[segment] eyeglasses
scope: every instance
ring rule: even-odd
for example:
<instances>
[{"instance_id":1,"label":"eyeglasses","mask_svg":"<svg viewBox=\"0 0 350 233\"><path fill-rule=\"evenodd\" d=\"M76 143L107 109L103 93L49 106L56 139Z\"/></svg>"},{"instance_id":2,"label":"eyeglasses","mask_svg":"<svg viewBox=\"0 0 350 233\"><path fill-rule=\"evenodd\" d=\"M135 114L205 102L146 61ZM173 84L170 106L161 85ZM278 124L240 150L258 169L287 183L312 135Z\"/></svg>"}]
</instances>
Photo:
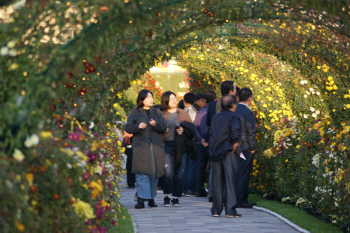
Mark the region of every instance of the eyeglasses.
<instances>
[{"instance_id":1,"label":"eyeglasses","mask_svg":"<svg viewBox=\"0 0 350 233\"><path fill-rule=\"evenodd\" d=\"M177 103L177 98L170 98L169 101L176 101Z\"/></svg>"},{"instance_id":2,"label":"eyeglasses","mask_svg":"<svg viewBox=\"0 0 350 233\"><path fill-rule=\"evenodd\" d=\"M202 103L207 103L206 100L201 99L200 101L204 102Z\"/></svg>"}]
</instances>

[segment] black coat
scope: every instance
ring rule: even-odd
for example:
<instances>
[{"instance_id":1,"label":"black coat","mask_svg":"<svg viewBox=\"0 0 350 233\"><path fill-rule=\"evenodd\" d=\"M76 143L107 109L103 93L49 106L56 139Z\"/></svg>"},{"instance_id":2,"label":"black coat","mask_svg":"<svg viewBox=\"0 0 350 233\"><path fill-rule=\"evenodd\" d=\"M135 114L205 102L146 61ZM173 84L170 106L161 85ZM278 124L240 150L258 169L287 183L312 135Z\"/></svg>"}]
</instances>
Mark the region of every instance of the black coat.
<instances>
[{"instance_id":1,"label":"black coat","mask_svg":"<svg viewBox=\"0 0 350 233\"><path fill-rule=\"evenodd\" d=\"M209 159L212 161L216 161L222 159L226 152L233 151L233 147L236 142L241 144L242 138L242 126L240 118L233 112L226 110L224 110L214 116L209 130L210 143L209 144ZM238 157L241 151L239 145L235 152Z\"/></svg>"},{"instance_id":2,"label":"black coat","mask_svg":"<svg viewBox=\"0 0 350 233\"><path fill-rule=\"evenodd\" d=\"M240 119L241 119L243 130L243 142L242 151L253 151L257 149L256 136L255 121L255 117L254 112L251 111L247 106L242 104L238 104L235 112Z\"/></svg>"},{"instance_id":3,"label":"black coat","mask_svg":"<svg viewBox=\"0 0 350 233\"><path fill-rule=\"evenodd\" d=\"M196 132L194 124L189 122L181 122L180 125L184 130L184 131L182 135L178 135L178 134L175 130L174 144L175 142L175 148L176 164L180 164L182 160L182 154L186 152L188 153L191 158L191 159L195 159L197 151L196 150L196 142L195 140Z\"/></svg>"},{"instance_id":4,"label":"black coat","mask_svg":"<svg viewBox=\"0 0 350 233\"><path fill-rule=\"evenodd\" d=\"M151 157L150 146L152 142L157 168L157 177L160 177L164 174L165 160L164 161L165 153L164 146L162 138L162 134L166 131L167 127L163 116L160 110L155 108L151 108L149 117L143 108L136 107L131 110L126 123L125 130L128 133L133 134L133 139L132 144L133 148L133 152L132 173L139 174L151 174ZM144 129L138 129L140 123L146 123L147 127ZM156 120L156 126L154 127L149 124L150 119Z\"/></svg>"}]
</instances>

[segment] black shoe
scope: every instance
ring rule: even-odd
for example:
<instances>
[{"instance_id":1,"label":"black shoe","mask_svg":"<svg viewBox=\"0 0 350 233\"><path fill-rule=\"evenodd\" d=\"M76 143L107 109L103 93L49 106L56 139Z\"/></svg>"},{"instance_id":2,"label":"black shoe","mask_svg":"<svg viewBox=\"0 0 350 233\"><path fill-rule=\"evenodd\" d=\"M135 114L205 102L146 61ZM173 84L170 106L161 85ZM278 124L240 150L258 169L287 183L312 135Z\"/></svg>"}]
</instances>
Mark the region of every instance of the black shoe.
<instances>
[{"instance_id":1,"label":"black shoe","mask_svg":"<svg viewBox=\"0 0 350 233\"><path fill-rule=\"evenodd\" d=\"M195 196L195 193L190 191L188 191L186 195L186 196L191 197L191 196Z\"/></svg>"},{"instance_id":2,"label":"black shoe","mask_svg":"<svg viewBox=\"0 0 350 233\"><path fill-rule=\"evenodd\" d=\"M177 198L173 198L171 201L174 207L179 207L180 206L179 201L179 199Z\"/></svg>"},{"instance_id":3,"label":"black shoe","mask_svg":"<svg viewBox=\"0 0 350 233\"><path fill-rule=\"evenodd\" d=\"M235 208L254 208L252 207L256 205L256 203L250 203L252 204L246 203L245 204L239 205Z\"/></svg>"},{"instance_id":4,"label":"black shoe","mask_svg":"<svg viewBox=\"0 0 350 233\"><path fill-rule=\"evenodd\" d=\"M196 197L207 197L207 192L205 191L196 191Z\"/></svg>"},{"instance_id":5,"label":"black shoe","mask_svg":"<svg viewBox=\"0 0 350 233\"><path fill-rule=\"evenodd\" d=\"M213 198L211 197L209 197L208 200L208 202L213 202Z\"/></svg>"},{"instance_id":6,"label":"black shoe","mask_svg":"<svg viewBox=\"0 0 350 233\"><path fill-rule=\"evenodd\" d=\"M155 203L154 199L152 199L148 201L148 206L151 207L157 207L159 206Z\"/></svg>"},{"instance_id":7,"label":"black shoe","mask_svg":"<svg viewBox=\"0 0 350 233\"><path fill-rule=\"evenodd\" d=\"M164 206L166 207L170 206L170 197L169 196L165 196L164 201Z\"/></svg>"},{"instance_id":8,"label":"black shoe","mask_svg":"<svg viewBox=\"0 0 350 233\"><path fill-rule=\"evenodd\" d=\"M187 196L188 191L183 191L182 196Z\"/></svg>"},{"instance_id":9,"label":"black shoe","mask_svg":"<svg viewBox=\"0 0 350 233\"><path fill-rule=\"evenodd\" d=\"M144 203L144 202L143 198L138 198L138 202L135 206L136 210L137 209L145 208Z\"/></svg>"}]
</instances>

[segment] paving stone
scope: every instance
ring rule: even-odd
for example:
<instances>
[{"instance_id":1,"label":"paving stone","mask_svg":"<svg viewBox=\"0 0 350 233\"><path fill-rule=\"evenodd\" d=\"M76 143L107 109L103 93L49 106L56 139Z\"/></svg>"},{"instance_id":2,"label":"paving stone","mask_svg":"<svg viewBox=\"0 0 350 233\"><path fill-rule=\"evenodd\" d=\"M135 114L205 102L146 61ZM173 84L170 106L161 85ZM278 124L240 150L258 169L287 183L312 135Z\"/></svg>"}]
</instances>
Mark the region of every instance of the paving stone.
<instances>
[{"instance_id":1,"label":"paving stone","mask_svg":"<svg viewBox=\"0 0 350 233\"><path fill-rule=\"evenodd\" d=\"M134 222L136 233L173 233L177 232L186 233L222 233L226 232L245 233L296 233L297 231L277 218L267 213L253 209L237 209L238 213L242 214L242 218L226 218L223 210L220 217L212 217L210 210L212 203L208 203L208 198L200 197L180 197L180 207L164 207L163 202L164 196L162 191L158 191L155 200L158 205L157 209L148 207L145 201L145 209L135 209L134 207L136 202L134 201L135 189L131 189L125 188L125 192L122 192L120 201L128 210ZM126 178L122 176L122 182L126 185Z\"/></svg>"}]
</instances>

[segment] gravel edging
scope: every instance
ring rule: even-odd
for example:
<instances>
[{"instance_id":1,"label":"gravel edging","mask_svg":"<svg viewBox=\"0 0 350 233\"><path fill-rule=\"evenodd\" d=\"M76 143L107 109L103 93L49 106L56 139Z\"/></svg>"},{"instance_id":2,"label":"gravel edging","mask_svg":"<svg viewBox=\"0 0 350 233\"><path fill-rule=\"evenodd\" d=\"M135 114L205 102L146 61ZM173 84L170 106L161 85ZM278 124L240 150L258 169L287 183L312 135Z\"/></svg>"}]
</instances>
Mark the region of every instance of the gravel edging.
<instances>
[{"instance_id":1,"label":"gravel edging","mask_svg":"<svg viewBox=\"0 0 350 233\"><path fill-rule=\"evenodd\" d=\"M305 233L310 233L310 232L300 227L287 219L280 215L272 211L265 208L254 206L253 207L254 209L262 211L270 214L276 217L282 221L295 229L300 232Z\"/></svg>"}]
</instances>

